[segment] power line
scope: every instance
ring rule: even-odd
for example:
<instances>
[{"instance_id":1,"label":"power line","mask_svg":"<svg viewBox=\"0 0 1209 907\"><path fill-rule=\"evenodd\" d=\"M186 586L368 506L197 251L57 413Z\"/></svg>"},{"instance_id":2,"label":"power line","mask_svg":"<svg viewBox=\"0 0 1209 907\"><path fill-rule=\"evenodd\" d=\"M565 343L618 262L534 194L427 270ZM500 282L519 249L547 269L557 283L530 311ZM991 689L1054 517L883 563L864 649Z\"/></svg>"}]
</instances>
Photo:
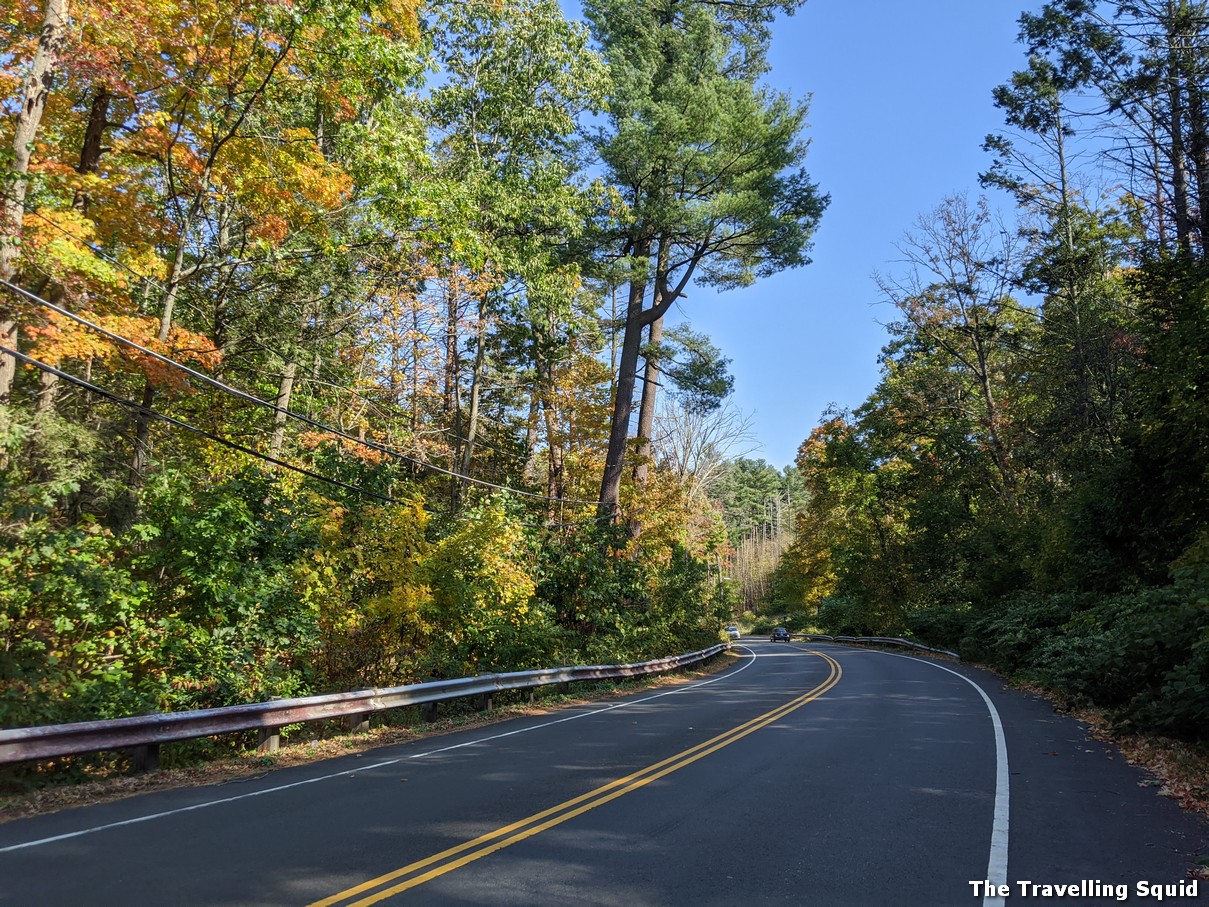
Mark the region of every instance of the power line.
<instances>
[{"instance_id":1,"label":"power line","mask_svg":"<svg viewBox=\"0 0 1209 907\"><path fill-rule=\"evenodd\" d=\"M37 218L45 224L65 236L81 243L99 258L125 271L138 280L145 281L162 290L166 289L160 280L150 275L143 274L91 243L84 240L38 210L22 202L24 213ZM346 386L333 381L328 383L330 387L352 395L384 412L393 412L399 415L406 415L397 409ZM475 445L507 455L515 455L514 451L507 450L478 439ZM438 426L435 430L453 436L461 441L468 440L453 429ZM281 356L282 354L260 342L254 342L255 347L262 351ZM200 316L205 317L204 313L194 304L186 300L187 304ZM492 385L498 389L521 387L521 383L513 385ZM15 197L0 191L0 197L15 201ZM313 382L316 378L304 379ZM547 498L545 500L560 500Z\"/></svg>"},{"instance_id":2,"label":"power line","mask_svg":"<svg viewBox=\"0 0 1209 907\"><path fill-rule=\"evenodd\" d=\"M174 367L183 370L216 387L297 419L308 421L308 417L278 407L274 404L253 397L190 369L182 364L153 352L120 335L113 334L65 309L60 308L8 282L0 281L11 290L116 340L131 346ZM311 423L316 427L383 453L403 459L415 465L470 482L499 490L552 503L567 503L597 506L602 502L573 499L561 499L500 485L471 477L425 462L346 434L319 423ZM23 201L22 206L25 213L35 216L60 233L82 243L95 255L127 272L137 279L148 282L162 290L165 286L157 278L140 273L129 265L109 255L96 246L83 240ZM462 440L458 432L448 428L438 429ZM340 387L367 402L371 401L355 391ZM493 445L478 441L479 445L505 453ZM0 190L0 197L12 200L12 196ZM376 401L372 401L376 405L382 405Z\"/></svg>"},{"instance_id":3,"label":"power line","mask_svg":"<svg viewBox=\"0 0 1209 907\"><path fill-rule=\"evenodd\" d=\"M582 504L595 506L602 502L573 499L561 499L517 489L468 476L411 457L374 442L355 437L300 413L284 408L226 384L107 329L69 310L56 305L6 280L0 279L1 286L31 302L87 327L108 338L139 351L157 361L170 366L216 389L249 403L267 408L332 435L422 468L470 483L552 503Z\"/></svg>"},{"instance_id":4,"label":"power line","mask_svg":"<svg viewBox=\"0 0 1209 907\"><path fill-rule=\"evenodd\" d=\"M412 503L337 480L260 452L171 416L167 415L128 398L123 397L76 376L13 349L0 345L0 354L5 354L119 405L139 412L158 420L257 459L330 485L388 504L406 505ZM532 529L552 529L579 526L578 522L549 521L541 524L523 522L518 524ZM464 514L453 516L453 520L475 522L476 518Z\"/></svg>"},{"instance_id":5,"label":"power line","mask_svg":"<svg viewBox=\"0 0 1209 907\"><path fill-rule=\"evenodd\" d=\"M0 345L0 352L122 406L245 454L306 476L385 503L404 504L408 502L339 481L262 453L198 427L160 412L128 398L123 397L76 376L13 349Z\"/></svg>"}]
</instances>

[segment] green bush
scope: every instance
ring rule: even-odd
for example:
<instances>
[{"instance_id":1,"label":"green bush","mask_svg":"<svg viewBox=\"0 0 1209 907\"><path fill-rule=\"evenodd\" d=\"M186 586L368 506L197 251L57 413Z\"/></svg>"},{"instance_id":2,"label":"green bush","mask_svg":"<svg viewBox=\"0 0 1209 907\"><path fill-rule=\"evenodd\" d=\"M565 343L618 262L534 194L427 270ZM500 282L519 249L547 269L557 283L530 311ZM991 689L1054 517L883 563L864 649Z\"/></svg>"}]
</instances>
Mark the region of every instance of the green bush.
<instances>
[{"instance_id":1,"label":"green bush","mask_svg":"<svg viewBox=\"0 0 1209 907\"><path fill-rule=\"evenodd\" d=\"M906 613L906 624L907 636L919 639L931 646L957 650L966 634L972 617L972 610L969 606L931 605L910 610Z\"/></svg>"},{"instance_id":2,"label":"green bush","mask_svg":"<svg viewBox=\"0 0 1209 907\"><path fill-rule=\"evenodd\" d=\"M1126 723L1156 727L1180 736L1203 734L1204 724L1197 721L1206 711L1204 642L1205 608L1190 600L1186 589L1171 586L1112 596L1073 616L1058 636L1041 644L1028 673L1041 683L1064 692L1074 700L1104 707Z\"/></svg>"},{"instance_id":3,"label":"green bush","mask_svg":"<svg viewBox=\"0 0 1209 907\"><path fill-rule=\"evenodd\" d=\"M40 522L10 536L0 556L0 726L11 727L120 716L152 708L155 700L135 683L139 636L151 590L147 583L133 576L128 567L129 552L125 542L93 524L61 530Z\"/></svg>"},{"instance_id":4,"label":"green bush","mask_svg":"<svg viewBox=\"0 0 1209 907\"><path fill-rule=\"evenodd\" d=\"M972 619L961 649L964 657L985 662L1002 671L1055 690L1074 702L1106 708L1121 723L1190 739L1203 739L1209 726L1209 612L1203 587L1195 582L1185 581L1105 597L1092 595L1023 595L1006 599Z\"/></svg>"},{"instance_id":5,"label":"green bush","mask_svg":"<svg viewBox=\"0 0 1209 907\"><path fill-rule=\"evenodd\" d=\"M1040 595L1027 593L1001 599L975 614L969 622L966 634L961 640L959 651L964 659L986 664L1009 675L1015 674L1031 664L1039 645L1060 634L1060 628L1070 620L1072 614L1088 605L1092 599L1081 595Z\"/></svg>"}]
</instances>

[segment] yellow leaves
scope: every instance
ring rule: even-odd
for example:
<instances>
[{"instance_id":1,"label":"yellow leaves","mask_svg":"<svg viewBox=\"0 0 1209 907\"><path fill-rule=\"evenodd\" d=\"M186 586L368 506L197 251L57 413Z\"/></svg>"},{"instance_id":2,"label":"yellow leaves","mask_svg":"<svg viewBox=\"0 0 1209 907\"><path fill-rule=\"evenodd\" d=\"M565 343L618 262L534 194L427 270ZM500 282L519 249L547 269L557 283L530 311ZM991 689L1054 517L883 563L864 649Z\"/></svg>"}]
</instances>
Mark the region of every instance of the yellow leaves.
<instances>
[{"instance_id":1,"label":"yellow leaves","mask_svg":"<svg viewBox=\"0 0 1209 907\"><path fill-rule=\"evenodd\" d=\"M72 210L57 211L45 210L26 215L23 236L23 255L31 266L60 284L83 281L91 284L121 287L125 282L124 275L93 252L89 246L95 238L95 225L78 211Z\"/></svg>"},{"instance_id":2,"label":"yellow leaves","mask_svg":"<svg viewBox=\"0 0 1209 907\"><path fill-rule=\"evenodd\" d=\"M323 543L308 564L294 572L295 587L300 598L315 605L331 646L338 648L359 632L369 632L391 649L417 646L430 628L422 617L432 597L422 567L431 548L424 535L428 517L418 500L407 504L362 508L355 514L335 505L319 513Z\"/></svg>"},{"instance_id":3,"label":"yellow leaves","mask_svg":"<svg viewBox=\"0 0 1209 907\"><path fill-rule=\"evenodd\" d=\"M418 10L420 5L419 0L383 0L372 11L372 22L379 32L388 37L414 45L419 43L420 35Z\"/></svg>"},{"instance_id":4,"label":"yellow leaves","mask_svg":"<svg viewBox=\"0 0 1209 907\"><path fill-rule=\"evenodd\" d=\"M407 631L413 631L426 628L421 616L422 610L429 600L430 592L427 586L400 583L392 586L383 593L372 597L367 601L367 611L374 616L385 619L398 628L400 637L409 635Z\"/></svg>"},{"instance_id":5,"label":"yellow leaves","mask_svg":"<svg viewBox=\"0 0 1209 907\"><path fill-rule=\"evenodd\" d=\"M212 176L217 192L236 202L254 218L251 236L269 244L280 244L294 230L304 227L315 232L321 223L319 215L334 210L345 203L352 190L352 178L339 167L325 159L312 132L303 128L284 129L279 139L239 138L231 141L214 167Z\"/></svg>"},{"instance_id":6,"label":"yellow leaves","mask_svg":"<svg viewBox=\"0 0 1209 907\"><path fill-rule=\"evenodd\" d=\"M162 282L167 280L169 269L169 263L162 258L152 246L145 246L140 248L127 249L121 259L122 265L132 273L151 281Z\"/></svg>"},{"instance_id":7,"label":"yellow leaves","mask_svg":"<svg viewBox=\"0 0 1209 907\"><path fill-rule=\"evenodd\" d=\"M436 614L434 619L453 640L475 640L469 651L489 660L494 641L526 624L536 589L523 531L499 504L493 504L475 511L450 535L438 542L425 560L424 570L431 588Z\"/></svg>"},{"instance_id":8,"label":"yellow leaves","mask_svg":"<svg viewBox=\"0 0 1209 907\"><path fill-rule=\"evenodd\" d=\"M642 523L642 532L637 543L644 556L666 563L674 547L680 545L696 556L704 554L700 537L691 537L692 513L686 490L672 471L655 467L650 470L645 487L632 489L634 500L626 503L628 508Z\"/></svg>"}]
</instances>

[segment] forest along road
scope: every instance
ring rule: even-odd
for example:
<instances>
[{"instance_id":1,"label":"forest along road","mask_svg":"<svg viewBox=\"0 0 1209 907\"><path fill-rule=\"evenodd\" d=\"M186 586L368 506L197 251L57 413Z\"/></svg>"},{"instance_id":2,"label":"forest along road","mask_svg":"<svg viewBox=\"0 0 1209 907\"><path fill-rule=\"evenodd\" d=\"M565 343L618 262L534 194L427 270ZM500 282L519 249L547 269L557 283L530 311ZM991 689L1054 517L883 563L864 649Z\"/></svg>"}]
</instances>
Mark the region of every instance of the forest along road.
<instances>
[{"instance_id":1,"label":"forest along road","mask_svg":"<svg viewBox=\"0 0 1209 907\"><path fill-rule=\"evenodd\" d=\"M1004 903L971 882L1010 883L1007 904L1046 903L1054 899L1020 894L1020 883L1098 885L1063 903L1118 903L1113 886L1128 886L1128 903L1160 903L1137 895L1138 881L1187 887L1186 870L1209 851L1207 824L1139 785L1144 776L1038 698L1007 689L992 675L957 664L829 645L746 640L733 667L702 681L296 768L239 783L159 793L0 825L0 905L350 905L421 903L459 905L730 905L738 903L837 905L968 905ZM1162 904L1204 903L1209 884L1201 880L1197 897L1167 896Z\"/></svg>"}]
</instances>

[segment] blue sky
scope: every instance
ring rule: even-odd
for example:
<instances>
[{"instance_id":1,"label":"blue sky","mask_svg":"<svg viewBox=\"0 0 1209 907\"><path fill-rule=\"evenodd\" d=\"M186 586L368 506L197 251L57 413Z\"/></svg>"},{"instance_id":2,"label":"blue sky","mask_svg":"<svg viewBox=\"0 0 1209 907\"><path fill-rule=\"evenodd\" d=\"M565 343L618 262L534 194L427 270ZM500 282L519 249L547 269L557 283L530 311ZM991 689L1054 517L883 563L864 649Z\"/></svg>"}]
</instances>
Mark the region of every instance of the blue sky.
<instances>
[{"instance_id":1,"label":"blue sky","mask_svg":"<svg viewBox=\"0 0 1209 907\"><path fill-rule=\"evenodd\" d=\"M810 0L794 16L779 20L774 32L769 83L799 97L811 93L809 173L833 199L816 236L811 265L766 279L749 288L717 294L698 286L680 306L679 317L710 336L732 361L736 406L753 415L753 431L763 448L751 454L783 468L829 405L856 407L870 394L879 378L878 353L886 338L881 323L893 320L893 309L882 303L871 275L896 273L897 244L918 217L955 192L981 193L976 176L991 163L981 146L985 134L1003 130L1001 113L992 104L991 91L1024 64L1023 50L1016 40L1019 13L1041 5L1022 0ZM992 205L1010 216L1011 200L992 194Z\"/></svg>"}]
</instances>

